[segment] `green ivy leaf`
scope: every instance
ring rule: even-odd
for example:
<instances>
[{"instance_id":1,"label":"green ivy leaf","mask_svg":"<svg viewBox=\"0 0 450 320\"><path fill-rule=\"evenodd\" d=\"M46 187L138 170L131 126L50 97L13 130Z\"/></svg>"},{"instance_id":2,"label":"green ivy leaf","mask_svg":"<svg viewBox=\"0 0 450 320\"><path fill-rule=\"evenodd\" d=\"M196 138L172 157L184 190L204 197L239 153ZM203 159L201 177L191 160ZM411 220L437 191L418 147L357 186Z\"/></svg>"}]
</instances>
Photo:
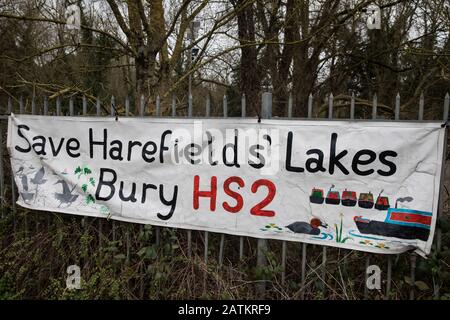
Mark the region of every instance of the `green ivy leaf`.
<instances>
[{"instance_id":1,"label":"green ivy leaf","mask_svg":"<svg viewBox=\"0 0 450 320\"><path fill-rule=\"evenodd\" d=\"M94 178L91 177L89 180L89 183L93 186L95 186L95 182L96 183Z\"/></svg>"},{"instance_id":2,"label":"green ivy leaf","mask_svg":"<svg viewBox=\"0 0 450 320\"><path fill-rule=\"evenodd\" d=\"M86 203L88 204L93 203L95 203L95 201L94 197L90 194L89 194L86 199Z\"/></svg>"},{"instance_id":3,"label":"green ivy leaf","mask_svg":"<svg viewBox=\"0 0 450 320\"><path fill-rule=\"evenodd\" d=\"M79 166L75 169L74 173L76 174L81 173L82 170L80 166Z\"/></svg>"},{"instance_id":4,"label":"green ivy leaf","mask_svg":"<svg viewBox=\"0 0 450 320\"><path fill-rule=\"evenodd\" d=\"M87 191L87 186L88 188L87 184L83 184L81 188L85 194Z\"/></svg>"},{"instance_id":5,"label":"green ivy leaf","mask_svg":"<svg viewBox=\"0 0 450 320\"><path fill-rule=\"evenodd\" d=\"M87 175L92 173L92 171L87 167L85 167L84 170L84 174Z\"/></svg>"}]
</instances>

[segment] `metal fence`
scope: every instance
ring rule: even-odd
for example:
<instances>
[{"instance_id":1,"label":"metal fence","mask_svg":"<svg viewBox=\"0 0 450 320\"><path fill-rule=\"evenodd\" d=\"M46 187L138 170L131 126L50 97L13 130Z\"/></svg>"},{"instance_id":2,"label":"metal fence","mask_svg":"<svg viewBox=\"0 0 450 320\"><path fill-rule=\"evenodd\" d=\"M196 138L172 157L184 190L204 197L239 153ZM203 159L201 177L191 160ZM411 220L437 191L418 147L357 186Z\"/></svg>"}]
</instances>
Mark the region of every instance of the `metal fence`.
<instances>
[{"instance_id":1,"label":"metal fence","mask_svg":"<svg viewBox=\"0 0 450 320\"><path fill-rule=\"evenodd\" d=\"M37 233L41 227L50 229L55 215L48 213L44 223L41 217L23 214L23 223L17 223L18 211L16 204L17 194L5 146L6 126L8 115L12 113L21 114L27 113L57 116L98 116L127 117L132 115L130 110L131 100L127 96L122 103L118 103L113 95L107 103L84 96L71 96L64 101L59 97L52 99L45 97L37 98L33 96L25 100L22 96L18 98L9 96L5 100L7 105L0 105L1 120L0 151L0 192L2 220L12 216L15 234L22 232L27 236L33 236L33 232ZM322 297L327 297L327 270L330 254L339 249L335 248L293 243L297 248L292 252L300 254L300 276L298 280L301 293L299 297L304 298L307 275L313 274L323 282ZM280 262L281 272L281 283L285 283L287 275L287 262L289 258L288 242L283 241L269 240L258 239L256 244L245 237L239 237L231 242L235 245L230 250L236 253L238 259L233 263L239 263L246 254L246 250L256 252L256 266L264 268L267 264L267 255L271 248L279 246L279 250L275 250ZM111 235L113 242L119 238L126 244L126 261L129 261L131 247L130 240L133 232L143 232L143 226L139 225L139 230L127 223L114 221L105 224L105 220L86 217L80 219L81 228L85 228L88 223L98 223L97 235L99 246ZM161 101L160 97L155 98L153 111L147 109L148 104L143 97L137 100L135 109L140 117L148 116L145 111L156 116L178 116L193 117L193 100L190 96L184 105L177 108L177 99L173 96L169 101ZM374 260L383 264L384 286L382 296L386 299L391 298L393 259L398 260L398 255L379 255L364 253L365 264L359 273L352 276L365 281L367 277L366 268ZM415 299L416 266L418 257L413 253L406 253L409 257L409 272L408 276L412 283L409 290L409 299ZM223 267L227 240L236 236L219 234L217 264L219 268ZM210 262L211 236L209 232L196 232L202 239L204 250L202 255L205 266ZM272 94L267 92L262 94L261 115L264 119L272 117ZM186 230L185 240L187 259L193 258L193 231ZM347 119L358 121L355 117L355 107L358 103L354 95L350 95L348 103ZM333 119L335 109L334 98L331 93L327 98L326 118ZM443 122L448 121L450 97L447 92L441 109ZM255 283L258 297L264 298L267 282L264 277ZM442 231L437 227L433 250L440 253L442 246ZM442 176L438 217L444 213L444 168ZM418 102L418 121L424 121L425 99L422 93ZM400 94L395 97L394 122L401 119L401 105ZM214 116L228 117L229 103L225 95L218 109L222 109L222 114L214 114ZM314 97L310 95L307 104L308 119L314 119L313 114L319 111L314 109ZM373 95L371 113L372 119L379 118L377 95ZM212 104L209 95L204 101L204 117L211 117ZM316 252L320 248L320 262L312 264L308 263L312 251ZM292 118L294 108L291 94L287 100L287 117ZM243 94L240 100L241 117L246 117L246 100ZM161 244L161 227L156 227L154 240L156 245ZM440 295L439 283L434 283L433 296L438 299ZM368 288L364 284L363 297L367 299L370 295ZM347 255L337 261L345 266L347 262ZM141 298L144 284L140 283ZM35 228L30 227L34 220ZM446 157L446 152L444 152L444 162ZM273 243L268 248L268 242ZM195 109L200 110L201 106Z\"/></svg>"}]
</instances>

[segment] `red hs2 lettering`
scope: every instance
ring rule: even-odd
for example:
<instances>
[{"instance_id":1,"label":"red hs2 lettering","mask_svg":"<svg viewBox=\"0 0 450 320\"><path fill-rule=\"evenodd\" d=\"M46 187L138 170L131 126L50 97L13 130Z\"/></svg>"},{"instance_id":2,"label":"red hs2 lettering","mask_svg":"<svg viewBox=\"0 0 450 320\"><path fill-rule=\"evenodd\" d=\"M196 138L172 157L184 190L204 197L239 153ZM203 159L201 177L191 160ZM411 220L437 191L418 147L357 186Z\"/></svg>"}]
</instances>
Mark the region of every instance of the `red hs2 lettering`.
<instances>
[{"instance_id":1,"label":"red hs2 lettering","mask_svg":"<svg viewBox=\"0 0 450 320\"><path fill-rule=\"evenodd\" d=\"M271 210L265 210L264 208L270 204L276 195L276 187L274 183L266 179L260 179L253 182L250 189L252 193L256 194L261 189L267 189L267 196L261 201L252 207L250 211L250 215L269 217L275 216L275 212ZM239 192L235 191L237 185L238 189L245 188L245 183L243 179L237 176L231 176L224 181L222 187L226 195L234 199L235 204L225 201L221 204L224 210L231 213L238 213L243 208L245 200ZM209 198L209 208L213 213L216 209L216 207L218 188L218 183L216 175L210 178L210 186L209 190L200 190L200 178L197 174L194 178L193 199L193 206L195 210L199 210L199 198ZM233 191L231 186L234 186Z\"/></svg>"}]
</instances>

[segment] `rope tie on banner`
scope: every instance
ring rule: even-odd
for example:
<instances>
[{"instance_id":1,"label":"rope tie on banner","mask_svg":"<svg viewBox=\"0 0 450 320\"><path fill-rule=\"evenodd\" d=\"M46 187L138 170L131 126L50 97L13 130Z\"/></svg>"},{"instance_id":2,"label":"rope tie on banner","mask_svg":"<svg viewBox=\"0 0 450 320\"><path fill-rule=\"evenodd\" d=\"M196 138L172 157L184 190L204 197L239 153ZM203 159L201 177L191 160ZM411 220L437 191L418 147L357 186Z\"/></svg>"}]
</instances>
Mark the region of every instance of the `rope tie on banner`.
<instances>
[{"instance_id":1,"label":"rope tie on banner","mask_svg":"<svg viewBox=\"0 0 450 320\"><path fill-rule=\"evenodd\" d=\"M115 103L113 103L112 106L114 111L115 121L118 121L118 113L117 109L115 105Z\"/></svg>"},{"instance_id":2,"label":"rope tie on banner","mask_svg":"<svg viewBox=\"0 0 450 320\"><path fill-rule=\"evenodd\" d=\"M442 124L441 127L441 128L445 128L448 127L449 123L449 120L448 120Z\"/></svg>"}]
</instances>

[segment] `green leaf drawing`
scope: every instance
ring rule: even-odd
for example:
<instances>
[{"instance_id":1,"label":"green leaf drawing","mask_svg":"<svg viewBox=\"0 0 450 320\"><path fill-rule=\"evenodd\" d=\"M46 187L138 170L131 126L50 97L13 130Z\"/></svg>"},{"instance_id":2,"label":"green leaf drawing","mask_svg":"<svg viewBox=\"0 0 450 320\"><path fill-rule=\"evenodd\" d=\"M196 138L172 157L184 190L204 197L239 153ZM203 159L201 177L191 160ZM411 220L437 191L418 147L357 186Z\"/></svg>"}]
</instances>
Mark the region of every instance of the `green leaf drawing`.
<instances>
[{"instance_id":1,"label":"green leaf drawing","mask_svg":"<svg viewBox=\"0 0 450 320\"><path fill-rule=\"evenodd\" d=\"M93 186L95 186L95 182L96 183L94 178L90 177L92 178L89 178L89 183Z\"/></svg>"},{"instance_id":2,"label":"green leaf drawing","mask_svg":"<svg viewBox=\"0 0 450 320\"><path fill-rule=\"evenodd\" d=\"M94 197L90 194L86 197L86 202L87 204L94 203L95 203L95 201Z\"/></svg>"},{"instance_id":3,"label":"green leaf drawing","mask_svg":"<svg viewBox=\"0 0 450 320\"><path fill-rule=\"evenodd\" d=\"M91 174L92 172L88 167L84 167L84 170L83 171L85 175Z\"/></svg>"},{"instance_id":4,"label":"green leaf drawing","mask_svg":"<svg viewBox=\"0 0 450 320\"><path fill-rule=\"evenodd\" d=\"M87 184L83 184L81 188L82 189L84 193L86 193L88 185L87 187Z\"/></svg>"},{"instance_id":5,"label":"green leaf drawing","mask_svg":"<svg viewBox=\"0 0 450 320\"><path fill-rule=\"evenodd\" d=\"M78 166L75 170L75 172L73 173L77 174L82 172L82 170L80 166Z\"/></svg>"}]
</instances>

